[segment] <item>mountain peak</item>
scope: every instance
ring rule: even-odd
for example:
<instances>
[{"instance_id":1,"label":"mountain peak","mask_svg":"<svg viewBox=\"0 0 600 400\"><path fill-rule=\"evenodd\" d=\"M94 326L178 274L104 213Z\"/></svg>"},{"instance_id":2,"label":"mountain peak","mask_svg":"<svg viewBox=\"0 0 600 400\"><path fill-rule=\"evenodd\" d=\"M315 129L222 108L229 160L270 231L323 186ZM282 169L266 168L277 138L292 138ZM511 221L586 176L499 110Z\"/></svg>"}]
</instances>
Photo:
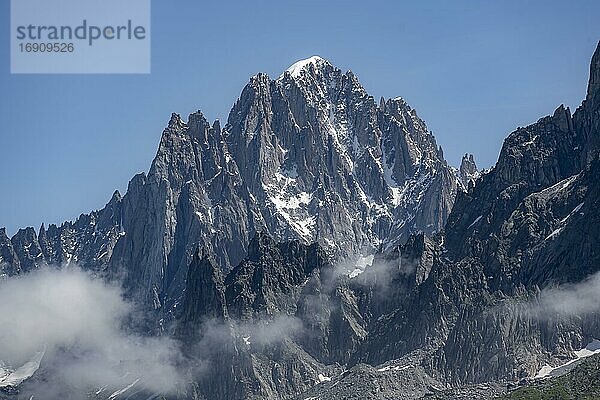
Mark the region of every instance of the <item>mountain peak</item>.
<instances>
[{"instance_id":1,"label":"mountain peak","mask_svg":"<svg viewBox=\"0 0 600 400\"><path fill-rule=\"evenodd\" d=\"M170 119L168 123L167 129L174 130L181 130L184 128L185 124L181 117L181 115L177 113L172 113Z\"/></svg>"},{"instance_id":2,"label":"mountain peak","mask_svg":"<svg viewBox=\"0 0 600 400\"><path fill-rule=\"evenodd\" d=\"M282 76L287 72L294 78L300 76L301 72L306 69L309 65L313 65L316 67L323 65L332 65L328 61L317 55L310 56L312 57L297 61L293 64L286 70Z\"/></svg>"},{"instance_id":3,"label":"mountain peak","mask_svg":"<svg viewBox=\"0 0 600 400\"><path fill-rule=\"evenodd\" d=\"M475 182L480 175L475 162L473 154L466 154L462 157L461 164L459 170L459 178L464 187L467 192L472 185L473 187Z\"/></svg>"},{"instance_id":4,"label":"mountain peak","mask_svg":"<svg viewBox=\"0 0 600 400\"><path fill-rule=\"evenodd\" d=\"M590 70L590 74L588 86L587 99L591 99L600 89L600 40L594 53L591 61Z\"/></svg>"}]
</instances>

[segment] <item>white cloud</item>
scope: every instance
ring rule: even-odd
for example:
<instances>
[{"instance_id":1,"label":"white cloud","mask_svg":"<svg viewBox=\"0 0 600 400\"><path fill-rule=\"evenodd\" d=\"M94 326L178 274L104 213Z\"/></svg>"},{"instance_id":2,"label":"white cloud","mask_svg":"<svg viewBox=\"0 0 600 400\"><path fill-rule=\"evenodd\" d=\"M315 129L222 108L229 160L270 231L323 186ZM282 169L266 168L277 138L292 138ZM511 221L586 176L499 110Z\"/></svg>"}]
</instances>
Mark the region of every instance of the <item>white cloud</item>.
<instances>
[{"instance_id":1,"label":"white cloud","mask_svg":"<svg viewBox=\"0 0 600 400\"><path fill-rule=\"evenodd\" d=\"M44 398L58 397L66 390L72 390L77 393L93 388L106 387L105 391L121 388L138 379L136 390L143 389L158 392L172 392L181 379L176 364L180 356L175 342L168 338L156 337L145 337L127 332L123 322L132 312L132 305L124 300L120 289L75 268L54 269L44 268L25 275L4 280L0 284L0 359L9 365L20 366L40 350L46 348L46 353L41 365L47 379L43 388L36 388L34 380L27 382L25 390L44 390Z\"/></svg>"},{"instance_id":2,"label":"white cloud","mask_svg":"<svg viewBox=\"0 0 600 400\"><path fill-rule=\"evenodd\" d=\"M600 273L597 273L582 281L574 284L566 284L559 286L543 289L536 301L529 304L529 308L531 313L541 318L551 317L555 315L572 316L581 316L600 311Z\"/></svg>"}]
</instances>

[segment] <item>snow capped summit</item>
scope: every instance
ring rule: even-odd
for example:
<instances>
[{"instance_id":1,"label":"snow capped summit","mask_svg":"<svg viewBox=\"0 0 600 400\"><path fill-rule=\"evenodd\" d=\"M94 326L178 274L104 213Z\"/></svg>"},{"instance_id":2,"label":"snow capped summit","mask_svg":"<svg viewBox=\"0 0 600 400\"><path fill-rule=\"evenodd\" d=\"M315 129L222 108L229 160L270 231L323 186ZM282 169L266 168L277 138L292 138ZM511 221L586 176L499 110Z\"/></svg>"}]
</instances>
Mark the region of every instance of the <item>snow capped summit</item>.
<instances>
[{"instance_id":1,"label":"snow capped summit","mask_svg":"<svg viewBox=\"0 0 600 400\"><path fill-rule=\"evenodd\" d=\"M298 61L289 67L280 77L283 77L285 74L285 72L289 72L291 76L295 78L299 76L304 69L309 65L314 64L312 65L318 66L323 64L327 64L332 65L328 61L318 56L315 55L305 59Z\"/></svg>"},{"instance_id":2,"label":"snow capped summit","mask_svg":"<svg viewBox=\"0 0 600 400\"><path fill-rule=\"evenodd\" d=\"M320 242L333 255L342 257L381 248L391 248L415 232L434 233L444 225L454 199L457 178L449 168L425 124L408 105L400 101L389 100L380 108L351 71L344 72L321 57L313 56L293 64L280 79L273 81L264 72L253 76L242 90L231 111L223 128L216 122L212 124L199 112L191 113L185 122L179 114L173 114L163 132L157 153L147 174L138 174L131 181L124 197L93 216L98 221L92 226L84 225L85 218L73 228L46 230L38 238L33 230L25 231L11 240L0 232L0 250L8 242L16 255L0 252L0 276L4 260L19 259L22 270L29 270L47 260L72 260L92 269L127 266L128 273L124 286L141 294L150 307L171 310L182 296L193 249L200 246L209 250L222 270L231 270L245 257L249 241L256 232L266 232L279 241L299 239L307 243Z\"/></svg>"}]
</instances>

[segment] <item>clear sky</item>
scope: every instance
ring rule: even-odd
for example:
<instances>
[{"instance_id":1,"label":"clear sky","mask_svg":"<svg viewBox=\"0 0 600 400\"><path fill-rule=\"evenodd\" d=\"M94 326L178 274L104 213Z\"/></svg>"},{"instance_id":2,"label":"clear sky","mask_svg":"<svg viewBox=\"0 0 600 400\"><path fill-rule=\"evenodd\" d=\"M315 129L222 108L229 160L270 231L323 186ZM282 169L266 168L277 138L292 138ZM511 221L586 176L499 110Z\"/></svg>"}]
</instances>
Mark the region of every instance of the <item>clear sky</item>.
<instances>
[{"instance_id":1,"label":"clear sky","mask_svg":"<svg viewBox=\"0 0 600 400\"><path fill-rule=\"evenodd\" d=\"M562 102L574 110L585 96L590 58L600 37L600 1L418 1L242 1L152 0L152 73L148 75L11 75L9 65L9 1L0 1L0 223L11 235L20 227L62 222L103 206L116 188L124 193L131 176L150 167L161 132L173 111L186 115L200 108L208 118L226 120L227 113L250 76L262 70L274 78L295 61L317 54L345 70L352 69L374 98L403 96L419 113L440 142L450 163L457 165L463 152L472 152L480 166L489 167L495 163L503 138L515 128L528 124L551 112Z\"/></svg>"}]
</instances>

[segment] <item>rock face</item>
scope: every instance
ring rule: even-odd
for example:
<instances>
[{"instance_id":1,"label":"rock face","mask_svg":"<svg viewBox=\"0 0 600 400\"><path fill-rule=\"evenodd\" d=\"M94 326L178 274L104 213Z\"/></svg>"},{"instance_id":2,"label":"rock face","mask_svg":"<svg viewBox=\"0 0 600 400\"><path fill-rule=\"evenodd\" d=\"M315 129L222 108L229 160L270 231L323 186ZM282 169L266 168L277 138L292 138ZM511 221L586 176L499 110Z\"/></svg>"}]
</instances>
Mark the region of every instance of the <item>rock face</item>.
<instances>
[{"instance_id":1,"label":"rock face","mask_svg":"<svg viewBox=\"0 0 600 400\"><path fill-rule=\"evenodd\" d=\"M425 124L401 98L375 102L351 71L344 73L322 58L312 57L294 65L274 81L264 74L253 75L234 105L224 128L217 122L210 124L200 112L191 114L186 122L174 113L162 135L157 154L148 173L135 175L122 199L117 193L103 210L82 216L76 223L39 230L38 238L31 228L14 236L11 251L18 257L6 256L11 271L26 271L43 263L77 262L84 266L125 278L125 287L132 296L141 297L153 308L169 315L181 299L188 266L197 247L205 249L226 273L245 257L250 240L256 232L266 232L278 241L300 239L307 243L317 242L332 255L343 257L380 248L390 249L418 231L432 234L443 227L454 201L458 180Z\"/></svg>"}]
</instances>

